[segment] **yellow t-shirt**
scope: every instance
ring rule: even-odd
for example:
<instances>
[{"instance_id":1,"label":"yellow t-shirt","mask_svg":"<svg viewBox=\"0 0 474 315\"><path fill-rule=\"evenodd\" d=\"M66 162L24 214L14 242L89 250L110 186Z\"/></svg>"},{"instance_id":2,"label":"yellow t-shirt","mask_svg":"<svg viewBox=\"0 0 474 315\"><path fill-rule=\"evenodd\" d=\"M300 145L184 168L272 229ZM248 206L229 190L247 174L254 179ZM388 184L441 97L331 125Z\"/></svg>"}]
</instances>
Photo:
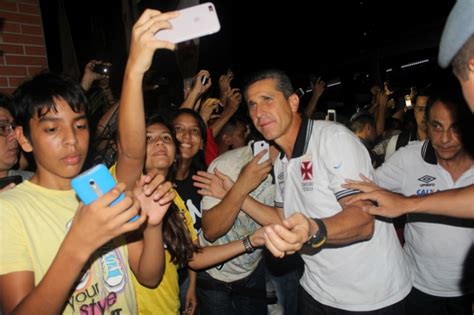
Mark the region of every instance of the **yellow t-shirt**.
<instances>
[{"instance_id":1,"label":"yellow t-shirt","mask_svg":"<svg viewBox=\"0 0 474 315\"><path fill-rule=\"evenodd\" d=\"M169 252L165 249L165 271L162 280L157 288L151 289L141 286L134 276L133 279L132 277L135 288L139 314L148 315L148 314L173 315L179 314L180 303L179 298L179 292L178 275L177 270L178 266L171 262L170 256ZM197 235L194 229L191 217L182 199L176 192L176 196L174 202L180 212L184 215L188 229L191 235L191 238L194 242L197 238Z\"/></svg>"},{"instance_id":2,"label":"yellow t-shirt","mask_svg":"<svg viewBox=\"0 0 474 315\"><path fill-rule=\"evenodd\" d=\"M13 189L0 193L0 275L22 271L33 271L36 285L41 281L55 257L69 229L71 222L79 203L73 190L63 191L49 189L39 186L28 181L24 182ZM129 270L127 248L122 240L118 239L108 243L91 256L90 262L84 267L83 275L76 284L76 288L68 300L63 312L67 314L97 314L108 313L135 314L137 309L134 290L130 280L131 274Z\"/></svg>"}]
</instances>

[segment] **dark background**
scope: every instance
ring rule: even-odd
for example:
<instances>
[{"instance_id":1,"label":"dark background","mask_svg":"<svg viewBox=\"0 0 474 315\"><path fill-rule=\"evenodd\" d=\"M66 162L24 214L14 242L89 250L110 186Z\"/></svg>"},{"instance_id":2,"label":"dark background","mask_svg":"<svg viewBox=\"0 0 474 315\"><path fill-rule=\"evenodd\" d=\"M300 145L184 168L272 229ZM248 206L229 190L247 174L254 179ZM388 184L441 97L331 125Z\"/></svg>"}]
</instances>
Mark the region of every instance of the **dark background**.
<instances>
[{"instance_id":1,"label":"dark background","mask_svg":"<svg viewBox=\"0 0 474 315\"><path fill-rule=\"evenodd\" d=\"M326 105L330 107L344 106L352 108L366 101L358 93L374 83L381 84L387 78L400 85L422 87L440 72L436 59L442 29L454 0L437 2L400 0L378 1L372 0L286 1L215 0L215 4L221 23L221 32L200 39L199 68L209 69L216 84L220 74L225 73L230 66L236 75L234 84L238 86L245 75L252 71L269 67L283 69L289 73L296 88L309 86L309 75L314 74L328 80L338 79L343 83L339 86L326 91ZM127 55L127 45L122 11L123 3L137 11L130 16L137 16L143 7L152 7L165 11L174 9L178 1L141 0L136 7L134 1L83 1L65 1L64 8L69 21L73 45L81 74L86 63L93 58L111 61L114 65L112 83L116 93L120 92L121 79ZM50 69L60 72L64 67L57 37L65 30L58 27L58 5L62 0L41 0L41 4ZM173 75L177 70L174 54L160 52L154 66L172 81L181 79ZM421 65L400 69L401 65L421 60L429 60Z\"/></svg>"}]
</instances>

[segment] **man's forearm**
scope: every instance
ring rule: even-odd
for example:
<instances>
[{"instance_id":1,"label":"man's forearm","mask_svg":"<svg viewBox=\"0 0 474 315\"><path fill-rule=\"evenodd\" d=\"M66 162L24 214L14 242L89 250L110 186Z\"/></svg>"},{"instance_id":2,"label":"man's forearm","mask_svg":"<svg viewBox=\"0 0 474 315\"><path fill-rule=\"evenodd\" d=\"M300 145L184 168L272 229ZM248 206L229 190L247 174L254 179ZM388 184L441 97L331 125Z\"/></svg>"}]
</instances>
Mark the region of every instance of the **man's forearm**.
<instances>
[{"instance_id":1,"label":"man's forearm","mask_svg":"<svg viewBox=\"0 0 474 315\"><path fill-rule=\"evenodd\" d=\"M248 196L243 203L242 209L246 213L254 220L259 224L263 226L271 224L281 224L283 218L283 214L280 214L276 208L271 206L266 205L256 200L250 196Z\"/></svg>"},{"instance_id":2,"label":"man's forearm","mask_svg":"<svg viewBox=\"0 0 474 315\"><path fill-rule=\"evenodd\" d=\"M404 207L405 212L410 213L418 213L418 212L452 216L463 218L467 218L474 219L474 185L472 185L467 187L440 192L439 192L425 196L416 196L408 198L408 202Z\"/></svg>"},{"instance_id":3,"label":"man's forearm","mask_svg":"<svg viewBox=\"0 0 474 315\"><path fill-rule=\"evenodd\" d=\"M218 204L211 209L203 211L202 223L203 231L205 238L211 242L226 234L233 225L242 207L243 202L248 195L248 192L242 184L237 181Z\"/></svg>"},{"instance_id":4,"label":"man's forearm","mask_svg":"<svg viewBox=\"0 0 474 315\"><path fill-rule=\"evenodd\" d=\"M341 245L350 244L356 242L370 239L373 233L374 225L374 220L372 216L363 212L363 210L357 207L347 207L342 211L333 216L329 217L323 219L327 232L327 244ZM310 236L315 234L318 230L317 224L312 220L310 220Z\"/></svg>"}]
</instances>

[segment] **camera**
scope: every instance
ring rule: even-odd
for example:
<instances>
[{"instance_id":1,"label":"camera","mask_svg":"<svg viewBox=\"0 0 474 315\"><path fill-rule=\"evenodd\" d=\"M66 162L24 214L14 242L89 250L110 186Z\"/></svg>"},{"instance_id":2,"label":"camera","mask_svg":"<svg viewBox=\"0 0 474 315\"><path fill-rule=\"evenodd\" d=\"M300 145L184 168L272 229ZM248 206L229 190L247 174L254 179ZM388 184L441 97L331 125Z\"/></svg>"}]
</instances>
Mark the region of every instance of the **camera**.
<instances>
[{"instance_id":1,"label":"camera","mask_svg":"<svg viewBox=\"0 0 474 315\"><path fill-rule=\"evenodd\" d=\"M93 71L97 73L105 75L109 75L111 70L111 66L110 65L100 64L95 64L93 68Z\"/></svg>"}]
</instances>

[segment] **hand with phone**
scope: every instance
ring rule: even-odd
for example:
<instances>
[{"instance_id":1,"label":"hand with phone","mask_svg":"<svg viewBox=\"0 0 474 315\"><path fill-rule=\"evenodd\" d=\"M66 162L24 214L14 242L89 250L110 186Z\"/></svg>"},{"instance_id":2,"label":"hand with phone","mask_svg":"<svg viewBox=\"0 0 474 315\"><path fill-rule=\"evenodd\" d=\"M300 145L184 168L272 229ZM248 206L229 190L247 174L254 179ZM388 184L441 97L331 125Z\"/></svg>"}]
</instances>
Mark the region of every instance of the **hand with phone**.
<instances>
[{"instance_id":1,"label":"hand with phone","mask_svg":"<svg viewBox=\"0 0 474 315\"><path fill-rule=\"evenodd\" d=\"M84 73L81 79L81 87L87 92L95 81L99 81L101 85L108 85L110 71L111 67L111 63L100 61L102 60L97 60L93 59L88 62L84 69Z\"/></svg>"},{"instance_id":2,"label":"hand with phone","mask_svg":"<svg viewBox=\"0 0 474 315\"><path fill-rule=\"evenodd\" d=\"M125 184L119 183L112 189L88 205L81 203L75 213L70 230L66 238L73 242L78 251L82 253L85 260L97 249L109 241L123 234L137 230L144 222L147 216L140 216L136 221L129 221L135 216L139 214L140 208L139 202L132 196L130 192L125 192ZM111 204L123 194L125 195L122 200L113 205Z\"/></svg>"},{"instance_id":3,"label":"hand with phone","mask_svg":"<svg viewBox=\"0 0 474 315\"><path fill-rule=\"evenodd\" d=\"M269 149L264 145L262 149L258 153L254 153L254 158L242 168L237 180L234 185L239 185L247 195L249 193L259 186L262 181L266 179L269 173L272 169L272 164L269 158Z\"/></svg>"},{"instance_id":4,"label":"hand with phone","mask_svg":"<svg viewBox=\"0 0 474 315\"><path fill-rule=\"evenodd\" d=\"M94 202L98 198L112 190L116 185L116 181L108 170L105 165L99 164L73 178L71 182L71 187L73 188L77 195L84 204L88 205ZM111 203L112 206L124 199L125 195L121 194L118 198ZM134 221L138 219L138 215L130 219Z\"/></svg>"},{"instance_id":5,"label":"hand with phone","mask_svg":"<svg viewBox=\"0 0 474 315\"><path fill-rule=\"evenodd\" d=\"M260 164L268 160L269 160L269 143L263 140L261 141L255 141L253 144L253 150L254 156L255 156L260 153L260 152L265 151L265 153L262 158L258 161L258 164Z\"/></svg>"},{"instance_id":6,"label":"hand with phone","mask_svg":"<svg viewBox=\"0 0 474 315\"><path fill-rule=\"evenodd\" d=\"M150 9L146 9L139 18L132 28L132 35L129 56L125 71L125 79L128 75L135 74L142 76L150 68L154 52L159 49L175 50L175 44L169 41L163 40L157 40L153 37L158 31L171 28L170 19L177 17L180 13L176 11L164 13L159 11Z\"/></svg>"}]
</instances>

